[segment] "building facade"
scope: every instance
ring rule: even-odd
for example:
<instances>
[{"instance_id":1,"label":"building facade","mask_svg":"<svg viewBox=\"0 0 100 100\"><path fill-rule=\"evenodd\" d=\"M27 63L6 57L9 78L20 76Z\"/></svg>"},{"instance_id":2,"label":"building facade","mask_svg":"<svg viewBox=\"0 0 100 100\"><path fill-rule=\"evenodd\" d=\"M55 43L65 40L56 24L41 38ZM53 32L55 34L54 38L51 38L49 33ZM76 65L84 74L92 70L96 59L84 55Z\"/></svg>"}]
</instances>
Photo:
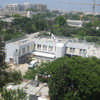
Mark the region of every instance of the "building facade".
<instances>
[{"instance_id":1,"label":"building facade","mask_svg":"<svg viewBox=\"0 0 100 100\"><path fill-rule=\"evenodd\" d=\"M84 23L89 23L89 21L78 20L74 20L68 19L67 22L68 25L74 27L82 27Z\"/></svg>"},{"instance_id":2,"label":"building facade","mask_svg":"<svg viewBox=\"0 0 100 100\"><path fill-rule=\"evenodd\" d=\"M57 58L64 57L65 55L70 56L75 56L90 57L94 56L98 58L100 58L100 52L99 54L100 48L100 47L96 47L95 45L87 43L88 42L78 42L68 41L71 39L65 39L67 38L62 39L58 38L54 39L56 38L45 37L39 38L41 37L35 37L31 35L29 36L25 39L19 40L14 42L8 43L7 43L5 47L6 49L6 57L5 61L8 62L13 62L14 64L18 64L26 62L27 58L26 56L28 55L32 55L37 58L46 60L51 61Z\"/></svg>"},{"instance_id":3,"label":"building facade","mask_svg":"<svg viewBox=\"0 0 100 100\"><path fill-rule=\"evenodd\" d=\"M42 12L48 11L47 10L47 6L43 4L31 4L27 2L23 4L7 4L3 7L5 8L0 8L0 16L4 16L7 15L11 16L17 14L21 15L22 16L27 16L28 13L27 12L28 9L32 9L34 11L30 14L33 15L35 12L37 15L37 11ZM30 17L29 15L28 17Z\"/></svg>"},{"instance_id":4,"label":"building facade","mask_svg":"<svg viewBox=\"0 0 100 100\"><path fill-rule=\"evenodd\" d=\"M5 10L9 12L14 12L23 11L24 9L24 7L22 5L18 4L9 4L5 5Z\"/></svg>"}]
</instances>

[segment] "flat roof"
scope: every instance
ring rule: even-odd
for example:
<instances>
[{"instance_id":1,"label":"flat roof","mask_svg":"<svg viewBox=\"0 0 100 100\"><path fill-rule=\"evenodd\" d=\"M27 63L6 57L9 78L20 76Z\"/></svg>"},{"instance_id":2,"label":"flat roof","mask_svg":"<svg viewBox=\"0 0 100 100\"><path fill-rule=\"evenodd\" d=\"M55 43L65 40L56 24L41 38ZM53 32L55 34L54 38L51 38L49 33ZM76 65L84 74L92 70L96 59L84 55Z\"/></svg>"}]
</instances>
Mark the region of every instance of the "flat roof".
<instances>
[{"instance_id":1,"label":"flat roof","mask_svg":"<svg viewBox=\"0 0 100 100\"><path fill-rule=\"evenodd\" d=\"M32 84L29 83L33 80L29 80L31 81L20 83L22 84L15 85L11 85L7 86L8 91L9 90L12 90L23 89L25 92L26 93L29 95L32 95L30 94L35 95L39 95L40 92L42 96L48 96L49 94L48 95L49 90L48 86L44 86L43 82L42 84L41 82L38 87L37 87ZM34 80L33 82L35 82Z\"/></svg>"},{"instance_id":2,"label":"flat roof","mask_svg":"<svg viewBox=\"0 0 100 100\"><path fill-rule=\"evenodd\" d=\"M33 43L43 45L53 46L56 46L56 43L62 43L66 44L66 47L80 48L81 50L81 48L84 49L88 49L90 46L89 42L82 42L78 40L77 39L75 43L74 39L75 40L74 38L60 37L55 37L55 39L54 39L51 37L39 37L38 35L42 33L39 32L35 32L37 33L34 33L30 35L25 35L27 36L23 39L22 39L15 41L9 42L12 44L18 46L22 46L23 44L23 46L31 43L35 44Z\"/></svg>"},{"instance_id":3,"label":"flat roof","mask_svg":"<svg viewBox=\"0 0 100 100\"><path fill-rule=\"evenodd\" d=\"M72 43L74 42L70 42L66 44L66 47L75 48L83 49L87 49L91 46L87 43L80 43L76 42Z\"/></svg>"}]
</instances>

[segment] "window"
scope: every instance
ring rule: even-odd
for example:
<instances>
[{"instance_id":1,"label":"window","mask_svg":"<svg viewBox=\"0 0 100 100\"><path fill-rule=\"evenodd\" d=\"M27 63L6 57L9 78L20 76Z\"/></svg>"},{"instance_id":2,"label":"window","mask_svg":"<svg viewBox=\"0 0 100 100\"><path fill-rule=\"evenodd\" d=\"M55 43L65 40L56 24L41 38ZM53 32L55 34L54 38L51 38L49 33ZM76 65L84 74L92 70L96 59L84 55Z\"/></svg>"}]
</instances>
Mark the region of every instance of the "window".
<instances>
[{"instance_id":1,"label":"window","mask_svg":"<svg viewBox=\"0 0 100 100\"><path fill-rule=\"evenodd\" d=\"M75 52L75 48L73 48L73 52Z\"/></svg>"},{"instance_id":2,"label":"window","mask_svg":"<svg viewBox=\"0 0 100 100\"><path fill-rule=\"evenodd\" d=\"M86 51L87 50L83 49L83 53L86 53Z\"/></svg>"},{"instance_id":3,"label":"window","mask_svg":"<svg viewBox=\"0 0 100 100\"><path fill-rule=\"evenodd\" d=\"M27 52L29 52L29 46L27 46Z\"/></svg>"},{"instance_id":4,"label":"window","mask_svg":"<svg viewBox=\"0 0 100 100\"><path fill-rule=\"evenodd\" d=\"M86 51L87 50L83 49L83 57L87 56L86 55Z\"/></svg>"},{"instance_id":5,"label":"window","mask_svg":"<svg viewBox=\"0 0 100 100\"><path fill-rule=\"evenodd\" d=\"M19 50L19 57L21 54L21 50Z\"/></svg>"},{"instance_id":6,"label":"window","mask_svg":"<svg viewBox=\"0 0 100 100\"><path fill-rule=\"evenodd\" d=\"M37 47L40 51L41 49L41 45L39 44L38 43Z\"/></svg>"},{"instance_id":7,"label":"window","mask_svg":"<svg viewBox=\"0 0 100 100\"><path fill-rule=\"evenodd\" d=\"M36 44L34 44L34 49L36 49Z\"/></svg>"},{"instance_id":8,"label":"window","mask_svg":"<svg viewBox=\"0 0 100 100\"><path fill-rule=\"evenodd\" d=\"M53 51L53 46L49 46L49 51Z\"/></svg>"},{"instance_id":9,"label":"window","mask_svg":"<svg viewBox=\"0 0 100 100\"><path fill-rule=\"evenodd\" d=\"M15 55L18 55L18 51L17 48L15 53L17 54Z\"/></svg>"},{"instance_id":10,"label":"window","mask_svg":"<svg viewBox=\"0 0 100 100\"><path fill-rule=\"evenodd\" d=\"M22 48L22 52L24 55L25 51L25 48Z\"/></svg>"},{"instance_id":11,"label":"window","mask_svg":"<svg viewBox=\"0 0 100 100\"><path fill-rule=\"evenodd\" d=\"M43 50L47 50L47 46L45 45L43 45Z\"/></svg>"},{"instance_id":12,"label":"window","mask_svg":"<svg viewBox=\"0 0 100 100\"><path fill-rule=\"evenodd\" d=\"M72 50L74 49L70 48L70 52L74 51Z\"/></svg>"},{"instance_id":13,"label":"window","mask_svg":"<svg viewBox=\"0 0 100 100\"><path fill-rule=\"evenodd\" d=\"M82 54L82 50L81 48L79 53Z\"/></svg>"}]
</instances>

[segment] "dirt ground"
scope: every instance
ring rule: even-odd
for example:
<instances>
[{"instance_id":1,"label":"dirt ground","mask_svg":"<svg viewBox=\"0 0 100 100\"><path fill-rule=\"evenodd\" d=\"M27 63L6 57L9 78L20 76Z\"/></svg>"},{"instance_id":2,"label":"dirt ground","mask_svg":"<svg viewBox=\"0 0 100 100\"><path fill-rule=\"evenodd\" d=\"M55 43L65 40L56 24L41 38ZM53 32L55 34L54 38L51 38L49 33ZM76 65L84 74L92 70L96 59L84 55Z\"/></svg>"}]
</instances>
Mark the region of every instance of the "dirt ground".
<instances>
[{"instance_id":1,"label":"dirt ground","mask_svg":"<svg viewBox=\"0 0 100 100\"><path fill-rule=\"evenodd\" d=\"M21 75L25 75L25 74L28 70L28 64L27 63L23 64L19 64L17 65L11 64L7 65L10 67L5 70L10 71L15 71L13 70L18 71L19 71L23 74Z\"/></svg>"}]
</instances>

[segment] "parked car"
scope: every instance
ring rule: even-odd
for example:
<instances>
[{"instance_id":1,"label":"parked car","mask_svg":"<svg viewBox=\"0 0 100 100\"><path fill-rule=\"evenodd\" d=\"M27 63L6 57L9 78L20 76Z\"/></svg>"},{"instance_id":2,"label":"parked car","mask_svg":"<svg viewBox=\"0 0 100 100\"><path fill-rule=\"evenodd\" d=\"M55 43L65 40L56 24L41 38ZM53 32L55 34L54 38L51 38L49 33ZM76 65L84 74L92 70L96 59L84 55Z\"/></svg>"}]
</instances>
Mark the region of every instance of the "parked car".
<instances>
[{"instance_id":1,"label":"parked car","mask_svg":"<svg viewBox=\"0 0 100 100\"><path fill-rule=\"evenodd\" d=\"M37 60L32 60L29 64L29 68L32 68L36 66L37 64Z\"/></svg>"}]
</instances>

